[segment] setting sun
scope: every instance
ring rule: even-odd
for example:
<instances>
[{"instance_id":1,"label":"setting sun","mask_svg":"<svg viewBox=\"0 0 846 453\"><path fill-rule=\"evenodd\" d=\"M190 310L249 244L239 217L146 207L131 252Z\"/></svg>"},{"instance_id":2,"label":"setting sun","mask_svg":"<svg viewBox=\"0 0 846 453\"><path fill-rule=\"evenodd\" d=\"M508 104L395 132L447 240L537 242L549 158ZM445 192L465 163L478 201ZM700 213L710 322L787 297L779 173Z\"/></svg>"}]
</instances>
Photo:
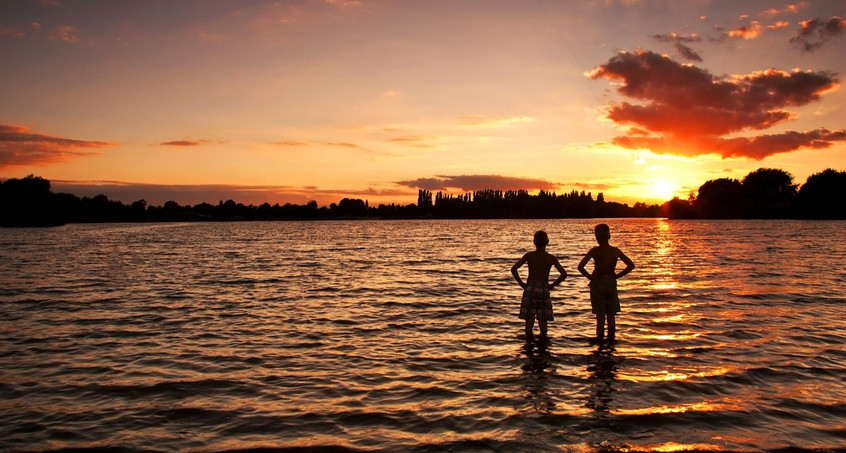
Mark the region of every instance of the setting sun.
<instances>
[{"instance_id":1,"label":"setting sun","mask_svg":"<svg viewBox=\"0 0 846 453\"><path fill-rule=\"evenodd\" d=\"M678 186L675 184L666 180L655 180L652 184L652 193L653 197L658 199L665 200L669 200L676 196L676 193Z\"/></svg>"}]
</instances>

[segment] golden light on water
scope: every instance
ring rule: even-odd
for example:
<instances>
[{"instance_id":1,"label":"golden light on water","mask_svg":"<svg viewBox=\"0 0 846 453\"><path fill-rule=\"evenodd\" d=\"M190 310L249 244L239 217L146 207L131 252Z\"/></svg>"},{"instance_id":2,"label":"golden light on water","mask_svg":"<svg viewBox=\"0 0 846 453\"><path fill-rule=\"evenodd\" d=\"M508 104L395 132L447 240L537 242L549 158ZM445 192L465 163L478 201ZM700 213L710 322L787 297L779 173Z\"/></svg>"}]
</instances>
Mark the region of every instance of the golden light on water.
<instances>
[{"instance_id":1,"label":"golden light on water","mask_svg":"<svg viewBox=\"0 0 846 453\"><path fill-rule=\"evenodd\" d=\"M739 401L725 400L727 401L704 401L692 403L673 405L664 405L634 409L613 409L609 412L616 415L636 415L665 414L695 412L733 411L743 410Z\"/></svg>"},{"instance_id":2,"label":"golden light on water","mask_svg":"<svg viewBox=\"0 0 846 453\"><path fill-rule=\"evenodd\" d=\"M647 370L618 371L617 378L621 380L636 382L685 381L694 378L699 378L719 376L727 374L732 370L725 367L716 367L718 368L701 369L659 370L655 371Z\"/></svg>"},{"instance_id":3,"label":"golden light on water","mask_svg":"<svg viewBox=\"0 0 846 453\"><path fill-rule=\"evenodd\" d=\"M674 442L670 442L662 444L649 446L638 446L637 449L624 449L621 451L643 451L664 452L695 451L699 450L704 451L720 451L723 449L716 445L703 443L687 444L682 444Z\"/></svg>"}]
</instances>

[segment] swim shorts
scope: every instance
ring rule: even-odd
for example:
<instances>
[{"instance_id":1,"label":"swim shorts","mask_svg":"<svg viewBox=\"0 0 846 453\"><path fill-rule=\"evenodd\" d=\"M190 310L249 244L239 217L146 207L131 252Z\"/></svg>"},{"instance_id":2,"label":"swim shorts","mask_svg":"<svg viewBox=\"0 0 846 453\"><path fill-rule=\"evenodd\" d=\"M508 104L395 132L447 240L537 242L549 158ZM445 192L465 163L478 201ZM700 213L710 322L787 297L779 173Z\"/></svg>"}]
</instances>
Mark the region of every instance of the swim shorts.
<instances>
[{"instance_id":1,"label":"swim shorts","mask_svg":"<svg viewBox=\"0 0 846 453\"><path fill-rule=\"evenodd\" d=\"M553 312L548 283L541 281L530 281L525 288L522 297L519 315L520 319L554 320Z\"/></svg>"},{"instance_id":2,"label":"swim shorts","mask_svg":"<svg viewBox=\"0 0 846 453\"><path fill-rule=\"evenodd\" d=\"M594 277L589 283L592 314L603 315L610 313L616 313L621 311L616 282L615 278L610 276Z\"/></svg>"}]
</instances>

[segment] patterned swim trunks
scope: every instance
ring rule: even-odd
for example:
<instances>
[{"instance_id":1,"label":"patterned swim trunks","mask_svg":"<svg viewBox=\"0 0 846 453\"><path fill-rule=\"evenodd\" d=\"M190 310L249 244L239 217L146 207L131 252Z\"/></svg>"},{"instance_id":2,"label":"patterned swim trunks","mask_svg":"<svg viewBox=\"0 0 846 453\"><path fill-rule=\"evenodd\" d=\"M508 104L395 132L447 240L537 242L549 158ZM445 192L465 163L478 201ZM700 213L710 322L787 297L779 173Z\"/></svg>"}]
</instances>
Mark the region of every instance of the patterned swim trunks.
<instances>
[{"instance_id":1,"label":"patterned swim trunks","mask_svg":"<svg viewBox=\"0 0 846 453\"><path fill-rule=\"evenodd\" d=\"M601 315L620 312L621 310L617 289L616 280L614 277L606 276L593 278L589 284L591 305L593 314Z\"/></svg>"},{"instance_id":2,"label":"patterned swim trunks","mask_svg":"<svg viewBox=\"0 0 846 453\"><path fill-rule=\"evenodd\" d=\"M553 312L548 283L540 281L529 281L523 292L519 315L520 319L554 320Z\"/></svg>"}]
</instances>

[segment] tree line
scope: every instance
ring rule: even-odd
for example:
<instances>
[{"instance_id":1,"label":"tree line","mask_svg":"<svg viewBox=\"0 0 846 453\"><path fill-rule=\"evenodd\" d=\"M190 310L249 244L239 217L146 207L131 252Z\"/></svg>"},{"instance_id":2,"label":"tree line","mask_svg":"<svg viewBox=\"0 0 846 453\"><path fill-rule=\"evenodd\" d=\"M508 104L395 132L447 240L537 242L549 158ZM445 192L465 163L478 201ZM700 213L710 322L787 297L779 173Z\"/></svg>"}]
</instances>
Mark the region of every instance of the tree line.
<instances>
[{"instance_id":1,"label":"tree line","mask_svg":"<svg viewBox=\"0 0 846 453\"><path fill-rule=\"evenodd\" d=\"M340 202L320 207L315 200L302 205L287 203L283 205L264 203L257 206L222 200L216 204L202 203L191 206L169 201L160 206L152 206L142 199L126 204L101 195L80 198L72 194L52 192L50 181L33 175L0 183L0 226L48 226L71 223L201 221L303 220L376 219L433 219L655 217L715 219L720 218L783 218L846 219L846 173L829 169L813 175L799 189L789 173L776 169L761 168L750 173L741 180L724 178L708 181L686 200L675 198L662 205L639 203L633 205L606 201L602 192L595 197L586 191L557 194L543 190L532 196L527 190L480 190L457 195L420 189L416 205L381 204L373 208L367 200L344 198Z\"/></svg>"},{"instance_id":2,"label":"tree line","mask_svg":"<svg viewBox=\"0 0 846 453\"><path fill-rule=\"evenodd\" d=\"M721 178L707 181L700 186L696 196L691 195L687 200L675 198L661 206L664 216L672 218L732 219L766 219L785 218L808 219L846 219L846 171L838 171L830 168L811 175L801 187L795 184L791 174L780 169L760 168L749 173L741 180L730 178Z\"/></svg>"},{"instance_id":3,"label":"tree line","mask_svg":"<svg viewBox=\"0 0 846 453\"><path fill-rule=\"evenodd\" d=\"M287 203L283 205L264 203L258 206L241 204L232 200L220 201L216 204L202 203L191 206L168 201L161 206L151 206L143 199L127 204L109 199L104 195L80 198L72 194L51 192L51 183L43 178L31 175L18 179L10 179L0 184L0 226L49 226L70 223L201 221L304 220L382 219L529 218L606 217L654 217L660 215L660 206L637 203L632 207L625 204L605 201L602 192L594 199L591 193L573 191L565 194L542 191L534 196L524 190L508 191L484 190L458 195L439 193L434 195L428 190L419 190L417 204L381 204L375 207L366 200L345 198L336 203L320 207L315 200L302 205Z\"/></svg>"}]
</instances>

